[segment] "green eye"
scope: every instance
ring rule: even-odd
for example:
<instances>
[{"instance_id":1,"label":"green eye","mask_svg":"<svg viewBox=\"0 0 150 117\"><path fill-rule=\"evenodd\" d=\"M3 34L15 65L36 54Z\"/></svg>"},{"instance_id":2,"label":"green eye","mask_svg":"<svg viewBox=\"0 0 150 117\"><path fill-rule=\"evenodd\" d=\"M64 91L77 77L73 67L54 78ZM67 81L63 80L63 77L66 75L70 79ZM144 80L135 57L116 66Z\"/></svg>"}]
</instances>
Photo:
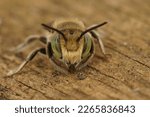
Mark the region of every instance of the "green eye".
<instances>
[{"instance_id":1,"label":"green eye","mask_svg":"<svg viewBox=\"0 0 150 117\"><path fill-rule=\"evenodd\" d=\"M84 37L84 42L85 40L84 47L82 55L82 58L85 59L91 54L90 52L92 45L92 40L90 36L86 34Z\"/></svg>"},{"instance_id":2,"label":"green eye","mask_svg":"<svg viewBox=\"0 0 150 117\"><path fill-rule=\"evenodd\" d=\"M55 35L52 37L51 44L54 56L56 59L60 59L61 57L61 51L59 41L59 35Z\"/></svg>"}]
</instances>

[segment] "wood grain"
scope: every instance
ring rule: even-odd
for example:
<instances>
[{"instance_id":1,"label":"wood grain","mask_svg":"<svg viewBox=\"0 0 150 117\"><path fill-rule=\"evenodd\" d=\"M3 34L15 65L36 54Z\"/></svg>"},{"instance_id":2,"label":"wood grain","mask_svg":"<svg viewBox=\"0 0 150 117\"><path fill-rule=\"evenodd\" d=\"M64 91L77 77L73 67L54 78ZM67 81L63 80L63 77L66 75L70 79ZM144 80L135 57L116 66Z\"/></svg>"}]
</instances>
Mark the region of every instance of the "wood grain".
<instances>
[{"instance_id":1,"label":"wood grain","mask_svg":"<svg viewBox=\"0 0 150 117\"><path fill-rule=\"evenodd\" d=\"M0 3L0 99L150 99L150 26L149 28L150 22L149 18L150 10L150 0L112 0L114 1L106 0L62 0L64 1L56 0L33 0L27 1L13 0L1 0ZM84 21L89 26L96 23L100 23L107 20L109 24L101 29L99 31L102 36L106 51L106 52L112 56L107 60L103 60L100 56L101 56L97 47L96 48L96 54L89 65L79 72L75 74L70 74L66 75L56 72L51 65L47 57L39 55L31 62L19 73L11 77L7 77L6 75L9 70L18 66L25 58L31 50L41 45L37 43L20 54L15 54L9 51L12 48L23 42L25 37L32 34L42 34L43 30L40 24L42 23L46 23L58 18L67 18L70 17L76 17ZM79 76L85 78L84 80L79 80Z\"/></svg>"}]
</instances>

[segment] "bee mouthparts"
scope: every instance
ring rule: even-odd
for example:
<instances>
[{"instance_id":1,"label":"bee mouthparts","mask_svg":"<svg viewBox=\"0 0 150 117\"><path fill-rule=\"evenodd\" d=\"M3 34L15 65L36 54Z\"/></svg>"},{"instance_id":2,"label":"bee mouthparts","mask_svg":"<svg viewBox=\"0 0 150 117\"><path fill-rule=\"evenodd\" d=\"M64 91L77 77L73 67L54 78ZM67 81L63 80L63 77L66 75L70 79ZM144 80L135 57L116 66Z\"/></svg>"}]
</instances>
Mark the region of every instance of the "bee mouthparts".
<instances>
[{"instance_id":1,"label":"bee mouthparts","mask_svg":"<svg viewBox=\"0 0 150 117\"><path fill-rule=\"evenodd\" d=\"M68 71L72 73L76 71L75 65L73 64L72 63L69 67L69 70Z\"/></svg>"}]
</instances>

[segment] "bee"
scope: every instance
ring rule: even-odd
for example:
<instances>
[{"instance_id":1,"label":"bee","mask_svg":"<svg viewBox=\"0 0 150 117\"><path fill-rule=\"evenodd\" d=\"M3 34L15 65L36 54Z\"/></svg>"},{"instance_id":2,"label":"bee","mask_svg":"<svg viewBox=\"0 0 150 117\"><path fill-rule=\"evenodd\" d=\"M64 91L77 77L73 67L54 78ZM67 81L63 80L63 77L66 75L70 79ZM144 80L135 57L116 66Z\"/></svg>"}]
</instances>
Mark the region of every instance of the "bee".
<instances>
[{"instance_id":1,"label":"bee","mask_svg":"<svg viewBox=\"0 0 150 117\"><path fill-rule=\"evenodd\" d=\"M103 43L98 33L95 29L96 29L106 24L108 22L105 22L88 27L87 28L83 22L77 19L71 19L65 20L67 19L63 19L59 20L56 20L49 24L42 24L42 25L48 32L45 36L43 35L34 35L27 37L27 38L24 43L21 44L14 49L14 51L19 52L25 48L30 44L38 40L47 46L43 47L34 50L30 53L22 64L17 68L8 72L8 76L14 75L24 68L24 66L32 60L37 54L37 53L41 53L48 56L48 58L53 66L59 71L66 74L70 72L72 73L80 70L87 65L95 53L94 39L96 40L99 46L101 52L104 56L106 55Z\"/></svg>"}]
</instances>

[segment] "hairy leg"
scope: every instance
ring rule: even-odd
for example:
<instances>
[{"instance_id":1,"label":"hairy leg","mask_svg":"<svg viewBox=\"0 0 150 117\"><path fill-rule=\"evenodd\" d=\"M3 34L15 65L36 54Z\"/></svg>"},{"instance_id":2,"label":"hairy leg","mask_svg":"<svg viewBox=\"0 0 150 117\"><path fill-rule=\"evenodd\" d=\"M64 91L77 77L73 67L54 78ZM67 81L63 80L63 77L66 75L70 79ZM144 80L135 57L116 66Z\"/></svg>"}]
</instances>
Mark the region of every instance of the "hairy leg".
<instances>
[{"instance_id":1,"label":"hairy leg","mask_svg":"<svg viewBox=\"0 0 150 117\"><path fill-rule=\"evenodd\" d=\"M41 48L37 49L33 51L28 55L26 59L19 67L15 69L10 71L11 72L8 72L7 76L10 76L15 74L22 70L24 66L36 56L38 52L43 53L41 54L46 54L46 52L45 48Z\"/></svg>"},{"instance_id":2,"label":"hairy leg","mask_svg":"<svg viewBox=\"0 0 150 117\"><path fill-rule=\"evenodd\" d=\"M28 37L24 40L26 41L22 43L16 47L10 50L16 52L16 53L20 52L24 49L28 47L28 45L29 45L34 42L37 41L39 41L45 44L47 43L47 38L44 36L34 35L32 35Z\"/></svg>"}]
</instances>

